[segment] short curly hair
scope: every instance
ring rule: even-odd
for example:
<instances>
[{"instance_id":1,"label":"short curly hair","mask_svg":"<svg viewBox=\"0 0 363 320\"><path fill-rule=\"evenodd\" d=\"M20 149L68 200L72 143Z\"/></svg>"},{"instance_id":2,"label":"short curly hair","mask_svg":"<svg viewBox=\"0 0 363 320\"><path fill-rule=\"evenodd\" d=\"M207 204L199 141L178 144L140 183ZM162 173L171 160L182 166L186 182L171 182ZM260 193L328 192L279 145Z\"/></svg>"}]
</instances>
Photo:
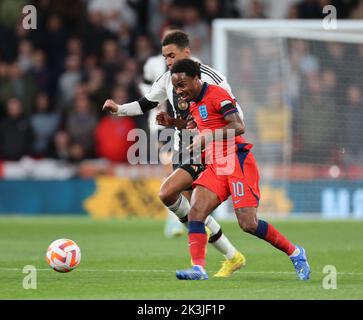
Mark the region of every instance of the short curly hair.
<instances>
[{"instance_id":1,"label":"short curly hair","mask_svg":"<svg viewBox=\"0 0 363 320\"><path fill-rule=\"evenodd\" d=\"M181 30L175 30L167 33L164 37L162 41L162 47L172 44L176 45L179 49L183 49L188 48L190 47L189 38L188 34Z\"/></svg>"},{"instance_id":2,"label":"short curly hair","mask_svg":"<svg viewBox=\"0 0 363 320\"><path fill-rule=\"evenodd\" d=\"M193 78L197 75L200 80L201 76L200 63L197 62L191 59L183 59L176 61L171 69L171 74L178 73L184 73L188 76Z\"/></svg>"}]
</instances>

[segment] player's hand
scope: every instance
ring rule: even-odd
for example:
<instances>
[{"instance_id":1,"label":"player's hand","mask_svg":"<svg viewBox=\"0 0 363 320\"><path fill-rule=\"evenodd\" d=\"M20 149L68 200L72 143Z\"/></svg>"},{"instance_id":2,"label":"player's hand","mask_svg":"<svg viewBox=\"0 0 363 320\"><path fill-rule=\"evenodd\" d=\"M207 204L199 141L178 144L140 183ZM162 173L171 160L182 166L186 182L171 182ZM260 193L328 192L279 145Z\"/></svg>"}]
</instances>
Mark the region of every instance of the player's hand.
<instances>
[{"instance_id":1,"label":"player's hand","mask_svg":"<svg viewBox=\"0 0 363 320\"><path fill-rule=\"evenodd\" d=\"M107 111L115 113L119 110L118 109L117 104L111 99L107 99L104 104L102 109L103 111Z\"/></svg>"},{"instance_id":2,"label":"player's hand","mask_svg":"<svg viewBox=\"0 0 363 320\"><path fill-rule=\"evenodd\" d=\"M174 118L170 116L167 112L159 112L156 116L156 121L158 125L166 126L166 127L170 126L174 126Z\"/></svg>"},{"instance_id":3,"label":"player's hand","mask_svg":"<svg viewBox=\"0 0 363 320\"><path fill-rule=\"evenodd\" d=\"M196 121L195 123L194 119L190 113L187 118L187 124L186 129L192 130L196 128L197 126Z\"/></svg>"}]
</instances>

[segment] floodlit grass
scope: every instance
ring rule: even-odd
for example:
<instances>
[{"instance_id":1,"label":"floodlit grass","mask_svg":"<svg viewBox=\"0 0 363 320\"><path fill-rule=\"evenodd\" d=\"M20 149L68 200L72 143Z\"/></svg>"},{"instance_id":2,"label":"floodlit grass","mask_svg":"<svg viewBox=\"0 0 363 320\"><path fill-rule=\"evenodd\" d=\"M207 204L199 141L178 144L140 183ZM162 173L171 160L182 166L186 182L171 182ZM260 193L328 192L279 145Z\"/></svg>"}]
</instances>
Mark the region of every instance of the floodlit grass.
<instances>
[{"instance_id":1,"label":"floodlit grass","mask_svg":"<svg viewBox=\"0 0 363 320\"><path fill-rule=\"evenodd\" d=\"M39 217L29 218L5 216L0 218L0 299L172 299L199 299L203 300L242 299L363 299L363 221L274 221L274 225L294 242L300 244L306 249L312 270L311 279L306 282L297 280L293 267L287 256L262 240L242 232L234 222L222 223L224 232L247 258L247 266L228 279L212 278L213 273L217 271L223 258L212 246L208 246L207 270L211 278L207 281L178 281L175 276L176 269L189 267L190 261L186 234L176 239L166 239L163 234L163 221L137 219L96 221L86 217ZM45 260L45 253L48 246L52 241L59 238L70 238L77 242L82 252L82 261L77 269L67 274L60 274L50 269ZM22 271L25 265L34 265L37 269L37 290L25 290L22 285L25 275ZM323 280L326 275L322 269L327 265L333 265L337 271L337 289L323 289Z\"/></svg>"}]
</instances>

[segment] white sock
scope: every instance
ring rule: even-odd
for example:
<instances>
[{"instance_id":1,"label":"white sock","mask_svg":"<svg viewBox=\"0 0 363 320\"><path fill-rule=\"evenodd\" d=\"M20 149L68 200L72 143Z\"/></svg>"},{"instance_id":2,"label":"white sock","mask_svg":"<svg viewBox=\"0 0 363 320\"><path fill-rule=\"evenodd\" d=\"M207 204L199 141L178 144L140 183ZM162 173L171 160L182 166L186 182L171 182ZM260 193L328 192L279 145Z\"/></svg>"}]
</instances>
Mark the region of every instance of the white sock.
<instances>
[{"instance_id":1,"label":"white sock","mask_svg":"<svg viewBox=\"0 0 363 320\"><path fill-rule=\"evenodd\" d=\"M228 238L223 234L222 235L217 241L211 243L217 250L223 254L226 259L232 259L236 253L237 252L236 248L232 245ZM208 227L211 232L211 236L212 236L218 233L218 232L221 228L217 221L211 216L210 215L206 218L205 223L206 227Z\"/></svg>"},{"instance_id":2,"label":"white sock","mask_svg":"<svg viewBox=\"0 0 363 320\"><path fill-rule=\"evenodd\" d=\"M182 195L180 195L180 196L176 202L167 208L171 211L180 219L180 218L184 218L189 213L190 209L190 205L188 200ZM188 222L186 221L187 222L183 223L186 227L187 229L188 227Z\"/></svg>"}]
</instances>

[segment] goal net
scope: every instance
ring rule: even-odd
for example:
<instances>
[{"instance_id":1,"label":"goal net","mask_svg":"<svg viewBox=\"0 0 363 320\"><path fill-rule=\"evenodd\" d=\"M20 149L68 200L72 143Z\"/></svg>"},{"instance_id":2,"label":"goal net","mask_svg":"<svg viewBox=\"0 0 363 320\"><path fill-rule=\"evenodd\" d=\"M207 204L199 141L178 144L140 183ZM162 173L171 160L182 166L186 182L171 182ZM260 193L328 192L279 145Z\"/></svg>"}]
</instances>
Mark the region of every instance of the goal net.
<instances>
[{"instance_id":1,"label":"goal net","mask_svg":"<svg viewBox=\"0 0 363 320\"><path fill-rule=\"evenodd\" d=\"M253 150L260 168L262 193L260 212L284 215L288 213L321 213L325 216L363 217L363 197L355 195L357 181L362 181L363 153L363 95L362 86L363 64L363 23L354 21L338 22L336 29L324 30L322 21L269 20L227 20L214 20L213 27L213 65L215 69L225 74L239 103L243 109L246 126L246 140L254 144ZM340 195L342 190L346 190L345 196Z\"/></svg>"}]
</instances>

